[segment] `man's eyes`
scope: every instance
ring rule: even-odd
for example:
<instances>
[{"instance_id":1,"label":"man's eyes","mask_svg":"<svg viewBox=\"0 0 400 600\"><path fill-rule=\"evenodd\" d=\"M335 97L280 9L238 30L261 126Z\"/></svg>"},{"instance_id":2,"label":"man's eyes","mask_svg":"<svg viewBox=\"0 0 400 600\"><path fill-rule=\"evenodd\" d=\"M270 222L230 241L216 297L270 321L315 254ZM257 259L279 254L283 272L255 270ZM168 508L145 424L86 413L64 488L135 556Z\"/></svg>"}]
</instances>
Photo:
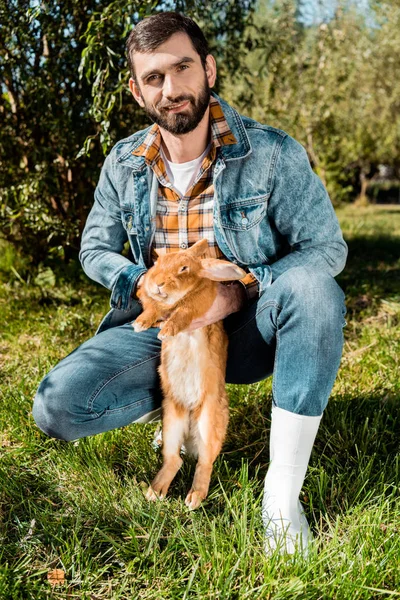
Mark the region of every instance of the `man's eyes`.
<instances>
[{"instance_id":1,"label":"man's eyes","mask_svg":"<svg viewBox=\"0 0 400 600\"><path fill-rule=\"evenodd\" d=\"M154 74L147 77L146 82L146 83L150 83L157 80L158 79L164 77L160 74ZM183 71L189 68L189 66L184 64L183 65L179 65L177 68L177 71Z\"/></svg>"}]
</instances>

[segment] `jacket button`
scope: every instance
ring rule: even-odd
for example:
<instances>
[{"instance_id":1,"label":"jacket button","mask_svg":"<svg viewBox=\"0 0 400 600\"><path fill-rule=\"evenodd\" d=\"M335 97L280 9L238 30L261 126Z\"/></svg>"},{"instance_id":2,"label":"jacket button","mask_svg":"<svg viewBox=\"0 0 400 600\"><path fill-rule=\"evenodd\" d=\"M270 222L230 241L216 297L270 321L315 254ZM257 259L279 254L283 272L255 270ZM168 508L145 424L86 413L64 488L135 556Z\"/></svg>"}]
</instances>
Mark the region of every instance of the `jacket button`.
<instances>
[{"instance_id":1,"label":"jacket button","mask_svg":"<svg viewBox=\"0 0 400 600\"><path fill-rule=\"evenodd\" d=\"M187 248L187 244L185 243L181 243L180 246L180 248L185 249Z\"/></svg>"},{"instance_id":2,"label":"jacket button","mask_svg":"<svg viewBox=\"0 0 400 600\"><path fill-rule=\"evenodd\" d=\"M248 223L249 221L247 217L243 217L241 221L243 225L249 224Z\"/></svg>"}]
</instances>

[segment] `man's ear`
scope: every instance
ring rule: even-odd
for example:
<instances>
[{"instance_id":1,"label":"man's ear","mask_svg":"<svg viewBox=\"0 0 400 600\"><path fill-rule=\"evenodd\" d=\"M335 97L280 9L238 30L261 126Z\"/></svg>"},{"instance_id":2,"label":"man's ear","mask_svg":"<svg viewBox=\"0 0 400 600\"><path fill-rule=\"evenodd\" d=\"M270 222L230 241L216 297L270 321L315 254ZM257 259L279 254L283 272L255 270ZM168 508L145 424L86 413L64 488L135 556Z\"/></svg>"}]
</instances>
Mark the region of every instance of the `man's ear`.
<instances>
[{"instance_id":1,"label":"man's ear","mask_svg":"<svg viewBox=\"0 0 400 600\"><path fill-rule=\"evenodd\" d=\"M133 78L129 78L129 88L133 96L138 103L141 107L144 107L144 102L139 88L136 82Z\"/></svg>"},{"instance_id":2,"label":"man's ear","mask_svg":"<svg viewBox=\"0 0 400 600\"><path fill-rule=\"evenodd\" d=\"M216 80L217 72L216 62L214 58L210 53L206 58L206 62L205 69L209 85L212 88L214 85Z\"/></svg>"}]
</instances>

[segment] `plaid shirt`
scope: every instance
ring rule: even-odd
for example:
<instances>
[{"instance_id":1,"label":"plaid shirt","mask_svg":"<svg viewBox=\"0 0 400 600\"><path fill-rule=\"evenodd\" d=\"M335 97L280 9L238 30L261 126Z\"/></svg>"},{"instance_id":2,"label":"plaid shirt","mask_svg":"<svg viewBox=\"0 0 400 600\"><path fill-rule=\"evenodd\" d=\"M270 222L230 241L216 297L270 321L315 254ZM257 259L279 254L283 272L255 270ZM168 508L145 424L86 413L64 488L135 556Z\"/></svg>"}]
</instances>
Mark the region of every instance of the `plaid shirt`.
<instances>
[{"instance_id":1,"label":"plaid shirt","mask_svg":"<svg viewBox=\"0 0 400 600\"><path fill-rule=\"evenodd\" d=\"M214 195L213 176L218 147L238 143L229 127L220 105L216 99L211 96L210 101L210 122L211 140L209 152L203 160L198 173L193 183L183 196L175 190L169 180L163 159L160 152L161 146L161 133L158 125L154 124L149 131L144 141L132 154L139 156L144 156L146 163L151 167L159 182L156 216L156 230L153 245L153 250L160 254L186 249L202 238L206 238L209 244L207 256L217 258L225 258L218 246L215 239L213 225L213 213ZM248 273L241 281L245 288L248 299L252 299L258 295L258 283L252 274Z\"/></svg>"}]
</instances>

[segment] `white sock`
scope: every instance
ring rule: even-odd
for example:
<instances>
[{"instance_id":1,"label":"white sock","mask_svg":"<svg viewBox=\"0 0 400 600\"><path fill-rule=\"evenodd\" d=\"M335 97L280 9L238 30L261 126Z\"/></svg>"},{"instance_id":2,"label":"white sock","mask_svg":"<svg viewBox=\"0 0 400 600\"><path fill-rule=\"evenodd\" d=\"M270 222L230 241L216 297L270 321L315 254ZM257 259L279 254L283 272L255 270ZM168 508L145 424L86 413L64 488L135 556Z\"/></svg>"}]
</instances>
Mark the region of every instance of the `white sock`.
<instances>
[{"instance_id":1,"label":"white sock","mask_svg":"<svg viewBox=\"0 0 400 600\"><path fill-rule=\"evenodd\" d=\"M266 536L266 550L268 554L278 548L283 552L294 554L296 546L306 554L308 544L312 537L307 520L304 514L299 500L299 496L305 477L311 452L322 416L309 416L299 415L277 407L273 405L270 438L270 465L265 479L263 504L262 513Z\"/></svg>"}]
</instances>

